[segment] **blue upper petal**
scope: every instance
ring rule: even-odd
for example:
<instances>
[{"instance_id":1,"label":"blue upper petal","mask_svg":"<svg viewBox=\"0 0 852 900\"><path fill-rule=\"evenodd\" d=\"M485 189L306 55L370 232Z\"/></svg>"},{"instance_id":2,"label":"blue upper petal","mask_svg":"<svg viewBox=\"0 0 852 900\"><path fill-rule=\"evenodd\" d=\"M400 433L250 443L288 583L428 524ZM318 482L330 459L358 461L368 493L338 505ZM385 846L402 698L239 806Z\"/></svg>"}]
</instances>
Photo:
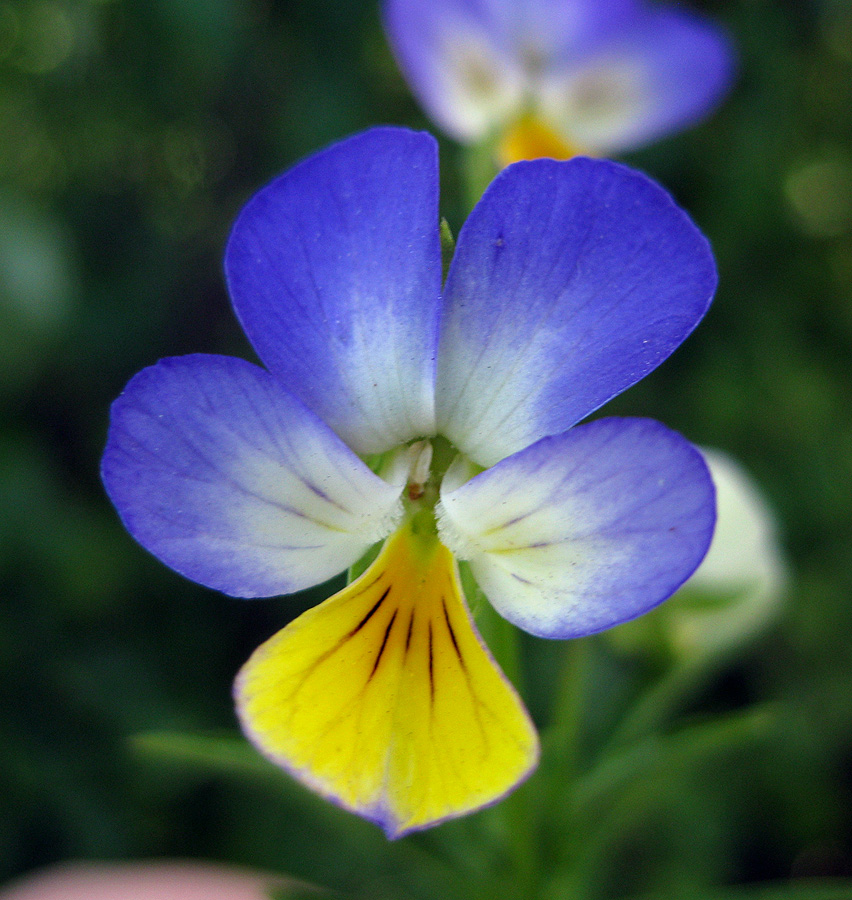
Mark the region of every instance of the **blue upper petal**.
<instances>
[{"instance_id":1,"label":"blue upper petal","mask_svg":"<svg viewBox=\"0 0 852 900\"><path fill-rule=\"evenodd\" d=\"M438 430L475 461L486 467L547 435L561 433L658 366L692 331L708 308L716 285L715 265L707 241L664 190L641 174L611 162L580 158L565 162L538 160L511 165L490 186L462 229L446 285L436 392Z\"/></svg>"},{"instance_id":2,"label":"blue upper petal","mask_svg":"<svg viewBox=\"0 0 852 900\"><path fill-rule=\"evenodd\" d=\"M234 307L253 346L273 374L359 453L379 452L434 430L434 362L440 299L440 246L438 230L438 179L437 146L431 135L381 127L351 138L309 158L271 183L250 200L234 226L226 251L225 268Z\"/></svg>"}]
</instances>

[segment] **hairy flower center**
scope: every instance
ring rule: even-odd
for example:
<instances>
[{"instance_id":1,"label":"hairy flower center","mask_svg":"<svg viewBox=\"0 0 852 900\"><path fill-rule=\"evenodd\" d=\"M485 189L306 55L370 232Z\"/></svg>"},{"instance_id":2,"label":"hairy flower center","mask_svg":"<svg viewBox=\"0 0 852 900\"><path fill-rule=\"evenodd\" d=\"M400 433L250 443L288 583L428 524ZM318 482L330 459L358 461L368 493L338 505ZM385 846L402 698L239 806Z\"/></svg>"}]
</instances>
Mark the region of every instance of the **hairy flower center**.
<instances>
[{"instance_id":1,"label":"hairy flower center","mask_svg":"<svg viewBox=\"0 0 852 900\"><path fill-rule=\"evenodd\" d=\"M413 456L407 489L408 500L414 502L420 500L424 496L430 473L430 468L433 456L433 448L431 442L424 440L416 443L410 448Z\"/></svg>"},{"instance_id":2,"label":"hairy flower center","mask_svg":"<svg viewBox=\"0 0 852 900\"><path fill-rule=\"evenodd\" d=\"M461 453L445 438L439 435L426 439L421 439L394 453L395 460L392 466L404 465L407 474L403 494L406 521L412 522L415 532L436 534L435 509L439 501L442 488L446 491L460 485L482 470ZM383 469L390 471L390 465L379 468L380 475Z\"/></svg>"}]
</instances>

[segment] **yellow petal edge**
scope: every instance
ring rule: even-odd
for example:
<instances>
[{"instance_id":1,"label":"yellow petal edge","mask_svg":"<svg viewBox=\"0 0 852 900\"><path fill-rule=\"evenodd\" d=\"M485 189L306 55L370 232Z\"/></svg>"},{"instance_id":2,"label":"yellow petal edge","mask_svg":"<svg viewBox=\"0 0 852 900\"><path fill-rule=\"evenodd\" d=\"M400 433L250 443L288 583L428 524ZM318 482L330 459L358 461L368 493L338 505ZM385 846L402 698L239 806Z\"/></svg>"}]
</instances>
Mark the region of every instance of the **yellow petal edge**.
<instances>
[{"instance_id":1,"label":"yellow petal edge","mask_svg":"<svg viewBox=\"0 0 852 900\"><path fill-rule=\"evenodd\" d=\"M418 534L410 522L388 538L380 554L364 574L339 593L302 615L260 647L239 673L234 690L244 731L262 752L320 794L381 825L389 837L398 837L494 803L524 779L538 761L538 737L521 701L482 643L462 597L455 560L433 533Z\"/></svg>"}]
</instances>

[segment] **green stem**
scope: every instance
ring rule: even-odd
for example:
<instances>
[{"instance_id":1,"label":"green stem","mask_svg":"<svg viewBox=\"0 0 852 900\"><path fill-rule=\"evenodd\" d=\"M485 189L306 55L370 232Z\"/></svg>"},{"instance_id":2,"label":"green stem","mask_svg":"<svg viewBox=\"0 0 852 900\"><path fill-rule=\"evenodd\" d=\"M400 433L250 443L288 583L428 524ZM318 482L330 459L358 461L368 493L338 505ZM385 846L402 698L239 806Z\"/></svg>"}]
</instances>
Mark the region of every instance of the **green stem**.
<instances>
[{"instance_id":1,"label":"green stem","mask_svg":"<svg viewBox=\"0 0 852 900\"><path fill-rule=\"evenodd\" d=\"M564 644L560 670L553 697L550 721L542 736L542 757L539 774L540 782L549 786L546 794L539 797L542 827L540 852L545 860L544 869L549 868L553 860L576 855L584 837L582 829L576 827L575 806L571 801L581 772L581 746L587 682L589 675L589 640L571 640ZM579 896L572 896L572 900L582 900Z\"/></svg>"},{"instance_id":2,"label":"green stem","mask_svg":"<svg viewBox=\"0 0 852 900\"><path fill-rule=\"evenodd\" d=\"M503 672L522 697L524 692L518 629L500 616L490 604L476 582L467 564L462 563L459 568L461 584L469 608L482 638Z\"/></svg>"},{"instance_id":3,"label":"green stem","mask_svg":"<svg viewBox=\"0 0 852 900\"><path fill-rule=\"evenodd\" d=\"M573 783L577 777L580 761L580 742L585 689L589 658L589 643L584 638L565 642L565 653L554 697L550 724L544 736L545 746L545 756L553 766L554 783L562 785Z\"/></svg>"},{"instance_id":4,"label":"green stem","mask_svg":"<svg viewBox=\"0 0 852 900\"><path fill-rule=\"evenodd\" d=\"M462 168L464 177L466 206L468 211L472 210L500 169L495 162L495 145L494 140L488 139L480 143L464 148L463 164Z\"/></svg>"},{"instance_id":5,"label":"green stem","mask_svg":"<svg viewBox=\"0 0 852 900\"><path fill-rule=\"evenodd\" d=\"M536 801L534 785L528 782L509 795L492 810L497 826L506 837L506 851L511 870L511 876L507 883L505 879L493 884L490 891L492 896L517 897L517 900L528 900L536 895L540 874L540 853L539 824L536 811L540 805ZM474 613L480 634L503 672L523 698L524 682L519 641L519 631L496 612L481 592L467 565L461 564L460 571L462 584L469 606Z\"/></svg>"}]
</instances>

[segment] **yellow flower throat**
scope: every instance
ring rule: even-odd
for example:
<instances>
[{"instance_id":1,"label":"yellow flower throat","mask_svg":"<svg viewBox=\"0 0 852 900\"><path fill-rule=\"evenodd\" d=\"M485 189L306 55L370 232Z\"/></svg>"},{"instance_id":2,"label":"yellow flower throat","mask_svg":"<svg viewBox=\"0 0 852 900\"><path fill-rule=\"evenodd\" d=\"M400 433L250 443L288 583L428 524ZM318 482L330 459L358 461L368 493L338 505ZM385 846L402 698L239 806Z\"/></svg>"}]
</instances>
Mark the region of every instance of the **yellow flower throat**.
<instances>
[{"instance_id":1,"label":"yellow flower throat","mask_svg":"<svg viewBox=\"0 0 852 900\"><path fill-rule=\"evenodd\" d=\"M432 450L424 442L415 461L406 491L407 517L402 527L388 538L371 566L346 588L295 620L256 651L237 678L236 693L243 726L261 750L320 793L382 825L389 836L397 836L491 803L529 774L538 757L537 735L521 703L479 638L461 594L456 561L438 538L433 512L438 490L429 474Z\"/></svg>"}]
</instances>

